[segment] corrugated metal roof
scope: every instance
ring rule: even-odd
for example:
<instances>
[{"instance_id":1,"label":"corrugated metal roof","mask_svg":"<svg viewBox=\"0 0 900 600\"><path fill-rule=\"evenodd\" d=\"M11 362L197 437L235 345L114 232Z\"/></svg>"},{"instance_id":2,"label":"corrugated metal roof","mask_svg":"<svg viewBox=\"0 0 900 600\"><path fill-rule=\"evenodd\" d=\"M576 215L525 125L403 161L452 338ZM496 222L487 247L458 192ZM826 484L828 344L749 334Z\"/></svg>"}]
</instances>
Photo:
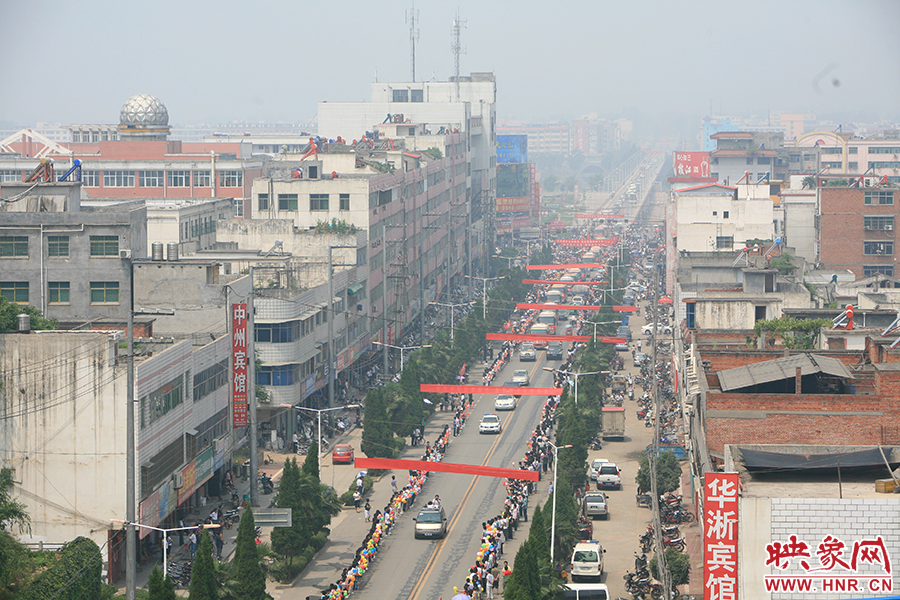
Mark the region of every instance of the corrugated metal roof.
<instances>
[{"instance_id":1,"label":"corrugated metal roof","mask_svg":"<svg viewBox=\"0 0 900 600\"><path fill-rule=\"evenodd\" d=\"M801 375L808 375L820 372L843 378L853 378L852 372L838 359L823 356L808 354L799 354L792 356L726 370L717 373L721 390L726 391L748 387L768 382L794 378L797 366L801 368Z\"/></svg>"}]
</instances>

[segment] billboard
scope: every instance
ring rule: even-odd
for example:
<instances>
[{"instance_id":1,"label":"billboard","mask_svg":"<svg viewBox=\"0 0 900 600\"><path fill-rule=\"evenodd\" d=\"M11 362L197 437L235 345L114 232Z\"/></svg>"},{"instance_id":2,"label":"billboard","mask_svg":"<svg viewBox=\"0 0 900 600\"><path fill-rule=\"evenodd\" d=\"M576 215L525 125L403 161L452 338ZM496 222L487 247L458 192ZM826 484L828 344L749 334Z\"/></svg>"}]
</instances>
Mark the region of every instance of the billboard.
<instances>
[{"instance_id":1,"label":"billboard","mask_svg":"<svg viewBox=\"0 0 900 600\"><path fill-rule=\"evenodd\" d=\"M496 210L498 213L509 212L529 212L531 208L531 199L528 197L518 198L498 197L496 202L497 202Z\"/></svg>"},{"instance_id":2,"label":"billboard","mask_svg":"<svg viewBox=\"0 0 900 600\"><path fill-rule=\"evenodd\" d=\"M496 161L498 164L507 163L527 163L527 135L497 135L496 150Z\"/></svg>"},{"instance_id":3,"label":"billboard","mask_svg":"<svg viewBox=\"0 0 900 600\"><path fill-rule=\"evenodd\" d=\"M246 427L248 423L248 337L247 304L232 304L232 376L233 388L232 392L233 404L233 427Z\"/></svg>"},{"instance_id":4,"label":"billboard","mask_svg":"<svg viewBox=\"0 0 900 600\"><path fill-rule=\"evenodd\" d=\"M503 164L498 164L496 168L497 172L496 178L497 180L497 198L530 198L531 194L531 169L529 164L525 163L507 163Z\"/></svg>"},{"instance_id":5,"label":"billboard","mask_svg":"<svg viewBox=\"0 0 900 600\"><path fill-rule=\"evenodd\" d=\"M706 178L710 177L710 160L708 152L694 152L674 151L674 168L675 176L680 177L702 177Z\"/></svg>"},{"instance_id":6,"label":"billboard","mask_svg":"<svg viewBox=\"0 0 900 600\"><path fill-rule=\"evenodd\" d=\"M703 528L704 568L704 600L737 599L738 565L738 497L739 478L737 473L716 473L706 472L705 477L702 523Z\"/></svg>"}]
</instances>

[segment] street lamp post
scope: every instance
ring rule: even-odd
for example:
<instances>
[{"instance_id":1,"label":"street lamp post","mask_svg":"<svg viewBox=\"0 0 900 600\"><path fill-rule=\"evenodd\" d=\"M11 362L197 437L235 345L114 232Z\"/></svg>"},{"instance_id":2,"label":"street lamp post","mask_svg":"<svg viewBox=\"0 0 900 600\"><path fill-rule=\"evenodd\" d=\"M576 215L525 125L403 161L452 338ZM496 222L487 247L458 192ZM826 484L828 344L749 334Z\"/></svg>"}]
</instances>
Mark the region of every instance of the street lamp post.
<instances>
[{"instance_id":1,"label":"street lamp post","mask_svg":"<svg viewBox=\"0 0 900 600\"><path fill-rule=\"evenodd\" d=\"M321 416L323 412L344 409L358 408L361 405L355 404L350 404L345 406L341 406L322 409L317 409L287 404L281 404L278 406L289 408L294 408L311 412L314 412L318 414L318 438L316 442L319 454L320 456L322 453L322 449L321 445L322 437L322 425Z\"/></svg>"},{"instance_id":2,"label":"street lamp post","mask_svg":"<svg viewBox=\"0 0 900 600\"><path fill-rule=\"evenodd\" d=\"M486 289L486 285L487 281L490 281L502 279L502 277L492 277L494 278L486 277L477 277L466 275L467 278L473 279L477 279L482 280L483 286L483 319L486 319L486 306L487 302Z\"/></svg>"},{"instance_id":3,"label":"street lamp post","mask_svg":"<svg viewBox=\"0 0 900 600\"><path fill-rule=\"evenodd\" d=\"M183 527L166 529L154 527L137 523L118 520L111 520L111 522L121 523L127 526L138 527L163 532L164 536L162 545L163 547L163 579L165 579L167 575L167 549L168 551L167 541L169 532L189 530L195 529L198 526ZM222 527L218 524L203 524L198 527L205 529L214 529Z\"/></svg>"},{"instance_id":4,"label":"street lamp post","mask_svg":"<svg viewBox=\"0 0 900 600\"><path fill-rule=\"evenodd\" d=\"M430 305L437 305L451 308L450 309L451 333L451 340L455 339L454 338L454 311L455 307L462 306L469 306L473 303L460 303L456 304L435 302L429 302ZM402 366L402 356L401 358L401 368Z\"/></svg>"},{"instance_id":5,"label":"street lamp post","mask_svg":"<svg viewBox=\"0 0 900 600\"><path fill-rule=\"evenodd\" d=\"M591 325L594 327L593 332L593 341L596 342L596 331L597 331L596 327L599 325L612 324L616 323L620 323L621 321L594 322L591 321L585 321L584 324Z\"/></svg>"},{"instance_id":6,"label":"street lamp post","mask_svg":"<svg viewBox=\"0 0 900 600\"><path fill-rule=\"evenodd\" d=\"M380 343L382 342L372 341L373 344L396 349L400 350L400 372L402 375L403 367L403 350L409 350L423 348L429 348L433 346L431 345L402 346L395 345Z\"/></svg>"},{"instance_id":7,"label":"street lamp post","mask_svg":"<svg viewBox=\"0 0 900 600\"><path fill-rule=\"evenodd\" d=\"M557 446L548 441L547 443L554 449L554 464L553 487L552 520L551 518L551 565L554 565L555 545L555 531L556 509L557 482L558 464L558 450L566 448L571 448L572 445Z\"/></svg>"},{"instance_id":8,"label":"street lamp post","mask_svg":"<svg viewBox=\"0 0 900 600\"><path fill-rule=\"evenodd\" d=\"M570 375L574 375L575 379L574 391L575 395L575 404L577 407L577 400L578 396L577 392L578 382L578 376L601 374L603 372L573 372L557 369L553 369L549 367L542 368L547 371L555 372Z\"/></svg>"}]
</instances>

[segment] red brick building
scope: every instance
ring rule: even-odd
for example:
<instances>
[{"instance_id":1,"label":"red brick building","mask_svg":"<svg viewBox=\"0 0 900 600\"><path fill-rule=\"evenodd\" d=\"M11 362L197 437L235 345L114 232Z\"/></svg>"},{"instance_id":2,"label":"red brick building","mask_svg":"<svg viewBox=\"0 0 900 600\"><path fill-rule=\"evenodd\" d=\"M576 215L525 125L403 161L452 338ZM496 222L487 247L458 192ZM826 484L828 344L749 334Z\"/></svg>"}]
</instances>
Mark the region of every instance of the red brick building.
<instances>
[{"instance_id":1,"label":"red brick building","mask_svg":"<svg viewBox=\"0 0 900 600\"><path fill-rule=\"evenodd\" d=\"M900 201L900 191L896 188L877 187L861 188L839 188L823 187L819 190L819 260L822 269L849 269L859 278L867 277L880 273L895 277L897 255L895 245L895 229Z\"/></svg>"}]
</instances>

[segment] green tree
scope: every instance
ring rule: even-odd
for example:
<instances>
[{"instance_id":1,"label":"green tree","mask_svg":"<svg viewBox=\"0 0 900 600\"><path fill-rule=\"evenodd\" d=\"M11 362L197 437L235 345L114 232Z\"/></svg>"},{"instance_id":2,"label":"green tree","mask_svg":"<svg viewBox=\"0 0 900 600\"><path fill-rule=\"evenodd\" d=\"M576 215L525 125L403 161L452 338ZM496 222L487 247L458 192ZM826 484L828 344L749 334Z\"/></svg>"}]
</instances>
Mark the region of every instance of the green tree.
<instances>
[{"instance_id":1,"label":"green tree","mask_svg":"<svg viewBox=\"0 0 900 600\"><path fill-rule=\"evenodd\" d=\"M368 457L395 458L395 449L392 442L393 435L390 428L384 387L373 389L367 393L366 408L364 415L361 449Z\"/></svg>"},{"instance_id":2,"label":"green tree","mask_svg":"<svg viewBox=\"0 0 900 600\"><path fill-rule=\"evenodd\" d=\"M676 490L680 487L682 470L678 460L672 452L660 452L660 456L656 462L657 480L657 493L662 494ZM648 453L644 450L639 457L639 467L636 478L639 489L646 493L651 490L650 470Z\"/></svg>"},{"instance_id":3,"label":"green tree","mask_svg":"<svg viewBox=\"0 0 900 600\"><path fill-rule=\"evenodd\" d=\"M17 318L19 314L26 313L31 317L30 325L32 330L50 330L58 328L58 319L52 319L44 318L42 312L33 306L25 305L21 305L11 302L6 298L0 295L0 332L16 331L18 327Z\"/></svg>"},{"instance_id":4,"label":"green tree","mask_svg":"<svg viewBox=\"0 0 900 600\"><path fill-rule=\"evenodd\" d=\"M293 558L301 555L311 537L311 533L308 524L301 518L299 508L302 502L301 491L301 474L296 465L296 460L289 458L285 463L276 498L276 502L279 508L292 508L292 525L288 527L277 527L273 529L271 536L272 549L278 554L286 558L289 566L293 563Z\"/></svg>"},{"instance_id":5,"label":"green tree","mask_svg":"<svg viewBox=\"0 0 900 600\"><path fill-rule=\"evenodd\" d=\"M310 446L305 460L302 466L301 474L310 475L320 480L320 473L318 444L314 441Z\"/></svg>"},{"instance_id":6,"label":"green tree","mask_svg":"<svg viewBox=\"0 0 900 600\"><path fill-rule=\"evenodd\" d=\"M218 600L219 596L215 576L212 553L212 543L207 532L203 530L200 536L201 540L193 562L188 596L190 600Z\"/></svg>"},{"instance_id":7,"label":"green tree","mask_svg":"<svg viewBox=\"0 0 900 600\"><path fill-rule=\"evenodd\" d=\"M673 585L684 585L689 583L690 575L690 556L677 550L675 547L670 547L665 550L666 565L670 573ZM657 558L655 557L650 560L649 566L651 574L654 578L659 578Z\"/></svg>"},{"instance_id":8,"label":"green tree","mask_svg":"<svg viewBox=\"0 0 900 600\"><path fill-rule=\"evenodd\" d=\"M13 487L12 472L9 468L0 469L0 531L5 531L10 524L17 524L20 529L28 529L30 522L25 505L15 500L11 497L10 491Z\"/></svg>"},{"instance_id":9,"label":"green tree","mask_svg":"<svg viewBox=\"0 0 900 600\"><path fill-rule=\"evenodd\" d=\"M148 584L149 600L175 600L176 596L174 588L174 583L171 577L167 575L164 579L161 569L156 565L150 574Z\"/></svg>"},{"instance_id":10,"label":"green tree","mask_svg":"<svg viewBox=\"0 0 900 600\"><path fill-rule=\"evenodd\" d=\"M49 568L42 572L24 592L18 596L16 600L43 600L49 598L55 598L61 600L73 600L83 598L101 598L101 584L102 556L96 543L85 537L78 537L65 545L60 554L60 558Z\"/></svg>"},{"instance_id":11,"label":"green tree","mask_svg":"<svg viewBox=\"0 0 900 600\"><path fill-rule=\"evenodd\" d=\"M235 554L233 566L235 583L234 590L235 597L244 600L271 600L271 596L266 591L265 576L260 565L255 536L255 525L252 510L247 509L241 519L236 540Z\"/></svg>"},{"instance_id":12,"label":"green tree","mask_svg":"<svg viewBox=\"0 0 900 600\"><path fill-rule=\"evenodd\" d=\"M6 532L0 531L0 600L11 600L26 586L35 570L35 566L31 551L25 546L21 544Z\"/></svg>"},{"instance_id":13,"label":"green tree","mask_svg":"<svg viewBox=\"0 0 900 600\"><path fill-rule=\"evenodd\" d=\"M504 600L533 600L542 598L539 571L539 564L537 554L533 542L529 539L522 544L516 554L513 571L504 588Z\"/></svg>"},{"instance_id":14,"label":"green tree","mask_svg":"<svg viewBox=\"0 0 900 600\"><path fill-rule=\"evenodd\" d=\"M817 186L817 178L813 175L808 175L802 178L802 189L815 189Z\"/></svg>"}]
</instances>

